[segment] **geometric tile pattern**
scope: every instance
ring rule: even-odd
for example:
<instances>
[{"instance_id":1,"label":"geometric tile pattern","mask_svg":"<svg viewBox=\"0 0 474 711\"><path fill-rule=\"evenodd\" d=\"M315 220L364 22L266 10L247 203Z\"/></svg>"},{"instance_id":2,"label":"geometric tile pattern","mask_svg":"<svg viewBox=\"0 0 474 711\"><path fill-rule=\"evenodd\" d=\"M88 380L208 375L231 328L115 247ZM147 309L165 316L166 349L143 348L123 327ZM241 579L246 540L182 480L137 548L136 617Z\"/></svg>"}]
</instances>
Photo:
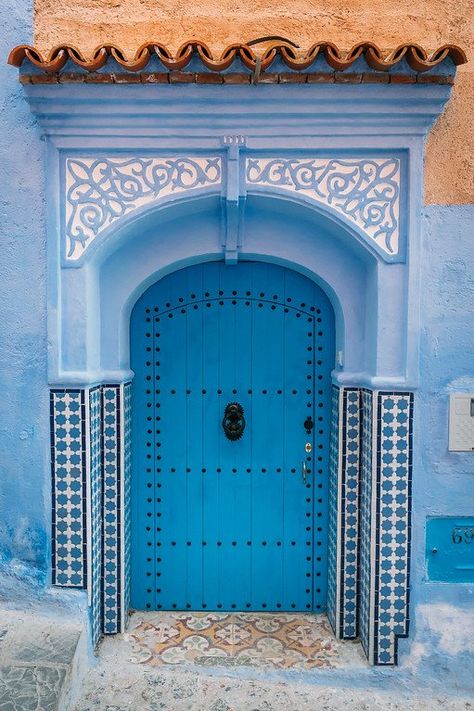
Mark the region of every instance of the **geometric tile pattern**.
<instances>
[{"instance_id":1,"label":"geometric tile pattern","mask_svg":"<svg viewBox=\"0 0 474 711\"><path fill-rule=\"evenodd\" d=\"M342 403L342 424L340 437L341 441L340 494L339 510L340 514L340 578L341 582L340 601L340 639L352 639L357 637L358 568L359 530L359 479L360 423L360 394L359 389L344 388Z\"/></svg>"},{"instance_id":2,"label":"geometric tile pattern","mask_svg":"<svg viewBox=\"0 0 474 711\"><path fill-rule=\"evenodd\" d=\"M359 523L360 395L359 388L338 388L333 385L330 467L329 521L328 600L328 617L338 639L353 639L357 637Z\"/></svg>"},{"instance_id":3,"label":"geometric tile pattern","mask_svg":"<svg viewBox=\"0 0 474 711\"><path fill-rule=\"evenodd\" d=\"M251 613L191 612L175 612L135 613L132 617L130 633L126 635L126 644L132 644L128 655L135 663L154 666L188 664L237 668L246 667L299 670L336 668L348 664L360 666L362 661L355 647L335 640L325 615L270 613Z\"/></svg>"},{"instance_id":4,"label":"geometric tile pattern","mask_svg":"<svg viewBox=\"0 0 474 711\"><path fill-rule=\"evenodd\" d=\"M90 542L88 547L90 552L89 559L90 571L89 575L90 585L90 606L89 610L91 629L92 645L94 649L101 638L101 586L102 564L102 465L101 456L102 452L101 431L101 390L99 386L88 390L86 397L88 396L89 417L88 428L89 435L86 440L86 445L88 453L88 484L90 491Z\"/></svg>"},{"instance_id":5,"label":"geometric tile pattern","mask_svg":"<svg viewBox=\"0 0 474 711\"><path fill-rule=\"evenodd\" d=\"M107 634L114 634L121 631L121 601L120 597L121 559L120 543L122 538L121 532L122 506L121 460L121 451L120 384L103 385L102 392L103 424L103 544L104 551L103 562L103 585L102 594L103 616L103 631Z\"/></svg>"},{"instance_id":6,"label":"geometric tile pattern","mask_svg":"<svg viewBox=\"0 0 474 711\"><path fill-rule=\"evenodd\" d=\"M109 384L102 386L103 436L103 543L104 550L103 569L102 608L103 630L105 634L115 634L124 631L129 603L130 581L129 577L130 539L130 518L129 514L131 457L130 448L131 398L131 383Z\"/></svg>"},{"instance_id":7,"label":"geometric tile pattern","mask_svg":"<svg viewBox=\"0 0 474 711\"><path fill-rule=\"evenodd\" d=\"M386 391L370 392L365 389L362 393L362 455L360 511L361 522L359 611L359 636L370 663L378 665L397 665L397 645L399 637L407 637L409 625L409 572L410 550L413 393Z\"/></svg>"},{"instance_id":8,"label":"geometric tile pattern","mask_svg":"<svg viewBox=\"0 0 474 711\"><path fill-rule=\"evenodd\" d=\"M371 391L365 389L361 390L362 434L360 481L360 512L359 585L358 635L370 663L373 659L372 643L373 639L373 621L371 617L372 601L372 582L373 578L371 568L372 558L372 485L373 469L372 465L373 447L372 437L373 425L373 395Z\"/></svg>"},{"instance_id":9,"label":"geometric tile pattern","mask_svg":"<svg viewBox=\"0 0 474 711\"><path fill-rule=\"evenodd\" d=\"M52 580L53 584L66 587L85 588L87 584L87 565L86 514L87 497L86 492L86 426L85 391L81 389L55 389L50 392L51 456L52 478Z\"/></svg>"},{"instance_id":10,"label":"geometric tile pattern","mask_svg":"<svg viewBox=\"0 0 474 711\"><path fill-rule=\"evenodd\" d=\"M328 520L328 576L327 599L327 616L335 635L339 639L341 634L340 623L340 614L339 595L340 591L339 562L338 553L340 549L339 500L339 475L340 471L339 458L339 438L340 394L342 389L333 384L331 402L331 423L329 469L329 480L328 503L329 507Z\"/></svg>"},{"instance_id":11,"label":"geometric tile pattern","mask_svg":"<svg viewBox=\"0 0 474 711\"><path fill-rule=\"evenodd\" d=\"M132 386L130 382L123 385L123 415L122 420L123 424L122 428L123 438L123 486L124 490L123 513L124 527L123 546L124 551L123 556L124 564L122 573L123 579L122 585L123 591L123 605L122 624L121 631L124 632L127 622L127 614L130 607L131 572L131 508L130 506L131 496L131 404Z\"/></svg>"},{"instance_id":12,"label":"geometric tile pattern","mask_svg":"<svg viewBox=\"0 0 474 711\"><path fill-rule=\"evenodd\" d=\"M397 664L397 638L407 636L409 624L409 566L411 519L412 422L413 418L413 393L379 392L377 396L377 425L375 515L375 588L374 611L374 665Z\"/></svg>"},{"instance_id":13,"label":"geometric tile pattern","mask_svg":"<svg viewBox=\"0 0 474 711\"><path fill-rule=\"evenodd\" d=\"M130 472L130 384L120 385L115 384L87 388L51 390L52 536L52 559L53 585L82 588L88 590L89 615L92 643L95 648L102 633L116 633L124 630L130 585L124 570L128 547L122 533L125 529L129 540L130 524L124 500L129 500Z\"/></svg>"}]
</instances>

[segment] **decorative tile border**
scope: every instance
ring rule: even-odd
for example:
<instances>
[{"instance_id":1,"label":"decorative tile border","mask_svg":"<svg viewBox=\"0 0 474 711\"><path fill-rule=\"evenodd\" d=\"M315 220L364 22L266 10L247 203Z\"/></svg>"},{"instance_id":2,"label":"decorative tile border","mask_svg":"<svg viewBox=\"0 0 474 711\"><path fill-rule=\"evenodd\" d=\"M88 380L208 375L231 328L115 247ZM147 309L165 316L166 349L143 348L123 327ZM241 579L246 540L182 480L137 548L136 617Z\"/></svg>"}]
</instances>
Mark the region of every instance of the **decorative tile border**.
<instances>
[{"instance_id":1,"label":"decorative tile border","mask_svg":"<svg viewBox=\"0 0 474 711\"><path fill-rule=\"evenodd\" d=\"M359 636L370 663L378 665L397 665L398 638L407 636L409 627L409 578L410 556L413 393L401 392L371 392L363 390L362 398L363 428L360 513L361 521L359 614Z\"/></svg>"},{"instance_id":2,"label":"decorative tile border","mask_svg":"<svg viewBox=\"0 0 474 711\"><path fill-rule=\"evenodd\" d=\"M373 400L373 395L371 391L363 389L361 395L362 432L360 478L360 509L359 513L360 523L359 574L359 616L358 632L361 643L369 661L373 662L373 622L371 614L373 607L371 598L375 572L372 568L372 512L373 444L372 439L374 415Z\"/></svg>"},{"instance_id":3,"label":"decorative tile border","mask_svg":"<svg viewBox=\"0 0 474 711\"><path fill-rule=\"evenodd\" d=\"M131 509L130 505L131 497L131 445L132 387L131 383L126 383L123 387L123 425L122 429L123 443L123 479L124 501L123 509L124 529L123 552L124 564L122 574L123 606L122 625L122 631L125 629L127 621L127 615L130 605L130 599L131 581L130 577L131 565Z\"/></svg>"},{"instance_id":4,"label":"decorative tile border","mask_svg":"<svg viewBox=\"0 0 474 711\"><path fill-rule=\"evenodd\" d=\"M400 204L400 160L396 158L290 158L246 158L246 181L248 186L254 185L276 187L284 190L303 194L314 201L327 205L359 227L383 254L394 257L399 254L400 231L399 226Z\"/></svg>"},{"instance_id":5,"label":"decorative tile border","mask_svg":"<svg viewBox=\"0 0 474 711\"><path fill-rule=\"evenodd\" d=\"M341 589L340 598L340 611L341 639L353 639L357 637L357 625L359 530L359 475L360 453L360 393L358 389L343 388L342 415L341 470L340 497L339 507L341 518L340 555L341 559L340 568Z\"/></svg>"},{"instance_id":6,"label":"decorative tile border","mask_svg":"<svg viewBox=\"0 0 474 711\"><path fill-rule=\"evenodd\" d=\"M328 502L329 506L328 521L328 578L327 601L327 612L328 618L335 635L339 639L341 634L340 623L340 589L338 572L340 563L339 555L340 545L339 504L339 474L340 470L339 459L339 442L340 388L333 384L331 403L331 423L329 469L329 485Z\"/></svg>"},{"instance_id":7,"label":"decorative tile border","mask_svg":"<svg viewBox=\"0 0 474 711\"><path fill-rule=\"evenodd\" d=\"M54 585L68 587L83 588L87 587L87 519L86 504L87 500L86 483L86 424L85 391L81 389L57 389L50 392L51 454L52 478L52 581Z\"/></svg>"},{"instance_id":8,"label":"decorative tile border","mask_svg":"<svg viewBox=\"0 0 474 711\"><path fill-rule=\"evenodd\" d=\"M88 547L90 553L89 557L90 567L89 580L91 581L89 598L90 602L90 613L92 645L95 649L100 639L101 633L101 586L102 564L102 466L101 457L102 453L101 410L101 387L96 387L88 391L89 422L88 460L90 500L90 527Z\"/></svg>"},{"instance_id":9,"label":"decorative tile border","mask_svg":"<svg viewBox=\"0 0 474 711\"><path fill-rule=\"evenodd\" d=\"M53 585L87 589L91 635L93 647L97 645L102 632L116 633L124 630L130 587L123 562L130 554L126 539L130 532L129 507L122 502L129 500L130 472L130 384L97 386L92 388L51 390L52 491L53 495L52 522L52 557Z\"/></svg>"},{"instance_id":10,"label":"decorative tile border","mask_svg":"<svg viewBox=\"0 0 474 711\"><path fill-rule=\"evenodd\" d=\"M332 409L330 483L330 523L329 552L328 614L336 636L340 639L353 639L357 637L358 578L359 517L360 401L360 391L356 388L339 388L333 385Z\"/></svg>"},{"instance_id":11,"label":"decorative tile border","mask_svg":"<svg viewBox=\"0 0 474 711\"><path fill-rule=\"evenodd\" d=\"M189 157L165 158L133 157L117 158L67 158L65 169L65 207L66 261L77 261L100 233L118 219L138 208L172 194L220 184L222 180L221 157Z\"/></svg>"},{"instance_id":12,"label":"decorative tile border","mask_svg":"<svg viewBox=\"0 0 474 711\"><path fill-rule=\"evenodd\" d=\"M121 419L120 415L121 393L121 385L103 385L102 392L103 424L103 477L104 481L103 496L103 546L104 550L103 565L102 607L103 611L103 631L107 634L114 634L120 632L121 618L120 581L121 574L122 506L121 459Z\"/></svg>"},{"instance_id":13,"label":"decorative tile border","mask_svg":"<svg viewBox=\"0 0 474 711\"><path fill-rule=\"evenodd\" d=\"M396 392L378 392L377 400L376 489L374 493L375 503L375 590L373 618L374 622L374 664L397 664L397 638L407 636L409 627L409 584L411 521L411 490L413 411L413 394Z\"/></svg>"},{"instance_id":14,"label":"decorative tile border","mask_svg":"<svg viewBox=\"0 0 474 711\"><path fill-rule=\"evenodd\" d=\"M104 483L103 510L103 543L104 549L102 603L103 628L104 634L114 634L124 631L129 598L130 517L129 512L130 486L130 432L131 388L130 383L123 384L104 385L102 389L103 429L103 461Z\"/></svg>"}]
</instances>

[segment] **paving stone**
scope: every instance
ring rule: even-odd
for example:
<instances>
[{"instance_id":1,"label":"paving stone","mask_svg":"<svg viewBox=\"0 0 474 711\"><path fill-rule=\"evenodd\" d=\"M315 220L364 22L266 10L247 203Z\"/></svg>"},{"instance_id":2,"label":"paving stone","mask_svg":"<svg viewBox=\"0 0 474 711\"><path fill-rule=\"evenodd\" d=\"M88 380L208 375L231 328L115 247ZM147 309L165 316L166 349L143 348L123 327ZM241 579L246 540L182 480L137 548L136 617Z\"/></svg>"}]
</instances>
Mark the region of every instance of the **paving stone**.
<instances>
[{"instance_id":1,"label":"paving stone","mask_svg":"<svg viewBox=\"0 0 474 711\"><path fill-rule=\"evenodd\" d=\"M8 629L4 630L5 634L2 640L2 657L7 658L11 661L19 661L27 663L54 663L68 666L72 661L80 634L80 630L75 626L60 624L52 622L33 619L19 621Z\"/></svg>"},{"instance_id":2,"label":"paving stone","mask_svg":"<svg viewBox=\"0 0 474 711\"><path fill-rule=\"evenodd\" d=\"M0 711L57 711L60 696L67 669L58 667L36 666L2 665L0 669Z\"/></svg>"},{"instance_id":3,"label":"paving stone","mask_svg":"<svg viewBox=\"0 0 474 711\"><path fill-rule=\"evenodd\" d=\"M382 693L369 689L334 688L309 684L290 678L284 683L264 679L230 678L194 673L181 669L167 670L166 675L159 675L159 682L147 673L143 667L135 667L132 676L126 666L114 669L101 663L100 680L94 670L87 680L83 696L74 711L122 711L136 709L143 711L156 711L161 708L170 711L317 711L403 711L472 711L473 706L466 699L446 698L421 698L404 695L403 691ZM189 686L190 694L183 694L183 687Z\"/></svg>"},{"instance_id":4,"label":"paving stone","mask_svg":"<svg viewBox=\"0 0 474 711\"><path fill-rule=\"evenodd\" d=\"M81 631L79 624L73 624L65 618L30 610L0 610L0 711L57 711L60 699L64 691L65 681L70 678L69 671L72 665Z\"/></svg>"}]
</instances>

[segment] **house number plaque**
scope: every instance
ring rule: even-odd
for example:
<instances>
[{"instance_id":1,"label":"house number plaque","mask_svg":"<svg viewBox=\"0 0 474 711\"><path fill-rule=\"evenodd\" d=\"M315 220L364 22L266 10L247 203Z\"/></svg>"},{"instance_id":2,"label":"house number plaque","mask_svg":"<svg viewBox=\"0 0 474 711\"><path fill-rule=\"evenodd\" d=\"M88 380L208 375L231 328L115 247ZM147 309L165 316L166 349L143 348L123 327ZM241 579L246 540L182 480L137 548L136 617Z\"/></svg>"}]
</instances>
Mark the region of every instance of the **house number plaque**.
<instances>
[{"instance_id":1,"label":"house number plaque","mask_svg":"<svg viewBox=\"0 0 474 711\"><path fill-rule=\"evenodd\" d=\"M433 581L448 582L474 582L474 517L434 517L427 520L427 562L428 578Z\"/></svg>"}]
</instances>

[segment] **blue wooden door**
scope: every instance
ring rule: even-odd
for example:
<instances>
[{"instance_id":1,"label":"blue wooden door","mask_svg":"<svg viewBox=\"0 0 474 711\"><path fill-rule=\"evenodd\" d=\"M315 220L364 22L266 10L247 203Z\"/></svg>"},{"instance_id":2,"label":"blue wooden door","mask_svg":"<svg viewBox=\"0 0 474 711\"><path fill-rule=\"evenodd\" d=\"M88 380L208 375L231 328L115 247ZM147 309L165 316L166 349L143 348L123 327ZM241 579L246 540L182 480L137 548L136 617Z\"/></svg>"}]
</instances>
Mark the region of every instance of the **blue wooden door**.
<instances>
[{"instance_id":1,"label":"blue wooden door","mask_svg":"<svg viewBox=\"0 0 474 711\"><path fill-rule=\"evenodd\" d=\"M132 607L139 609L290 611L324 610L326 598L328 474L330 403L330 373L333 366L334 328L332 307L323 292L310 280L290 270L273 265L248 262L228 267L217 261L180 270L155 283L137 302L131 318L131 359L135 377L133 383L132 564ZM239 403L246 425L239 440L228 439L222 424L227 404Z\"/></svg>"}]
</instances>

